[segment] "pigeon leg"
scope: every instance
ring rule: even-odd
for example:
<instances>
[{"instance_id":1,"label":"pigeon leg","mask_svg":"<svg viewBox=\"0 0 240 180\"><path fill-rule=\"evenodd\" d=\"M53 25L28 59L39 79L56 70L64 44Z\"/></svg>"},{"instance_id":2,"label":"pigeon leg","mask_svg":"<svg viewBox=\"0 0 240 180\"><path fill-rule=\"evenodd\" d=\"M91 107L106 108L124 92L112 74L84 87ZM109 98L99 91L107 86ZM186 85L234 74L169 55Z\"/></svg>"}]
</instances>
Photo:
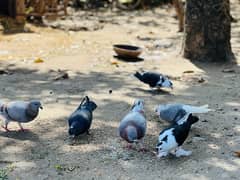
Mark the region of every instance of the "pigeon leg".
<instances>
[{"instance_id":1,"label":"pigeon leg","mask_svg":"<svg viewBox=\"0 0 240 180\"><path fill-rule=\"evenodd\" d=\"M10 132L10 131L7 126L8 126L8 123L6 123L4 127L3 125L1 126L4 130L5 129L6 132Z\"/></svg>"},{"instance_id":2,"label":"pigeon leg","mask_svg":"<svg viewBox=\"0 0 240 180\"><path fill-rule=\"evenodd\" d=\"M8 118L7 120L4 116L0 115L1 120L2 118L2 123L1 127L4 129L5 129L6 132L9 132L10 131L7 126L8 126L9 120L8 122Z\"/></svg>"},{"instance_id":3,"label":"pigeon leg","mask_svg":"<svg viewBox=\"0 0 240 180\"><path fill-rule=\"evenodd\" d=\"M176 157L187 156L189 156L193 153L191 151L187 151L183 149L181 148L183 147L178 147L176 150L176 155L175 153Z\"/></svg>"},{"instance_id":4,"label":"pigeon leg","mask_svg":"<svg viewBox=\"0 0 240 180\"><path fill-rule=\"evenodd\" d=\"M156 92L154 91L156 90L152 87L150 87L152 93Z\"/></svg>"},{"instance_id":5,"label":"pigeon leg","mask_svg":"<svg viewBox=\"0 0 240 180\"><path fill-rule=\"evenodd\" d=\"M129 150L134 149L132 144L131 143L127 143L126 147L124 148L127 148Z\"/></svg>"},{"instance_id":6,"label":"pigeon leg","mask_svg":"<svg viewBox=\"0 0 240 180\"><path fill-rule=\"evenodd\" d=\"M18 122L19 127L20 127L19 131L28 131L28 129L24 129L20 122Z\"/></svg>"},{"instance_id":7,"label":"pigeon leg","mask_svg":"<svg viewBox=\"0 0 240 180\"><path fill-rule=\"evenodd\" d=\"M144 147L144 143L143 140L141 140L139 141L140 149L139 151L143 152L147 152L148 150L148 149Z\"/></svg>"}]
</instances>

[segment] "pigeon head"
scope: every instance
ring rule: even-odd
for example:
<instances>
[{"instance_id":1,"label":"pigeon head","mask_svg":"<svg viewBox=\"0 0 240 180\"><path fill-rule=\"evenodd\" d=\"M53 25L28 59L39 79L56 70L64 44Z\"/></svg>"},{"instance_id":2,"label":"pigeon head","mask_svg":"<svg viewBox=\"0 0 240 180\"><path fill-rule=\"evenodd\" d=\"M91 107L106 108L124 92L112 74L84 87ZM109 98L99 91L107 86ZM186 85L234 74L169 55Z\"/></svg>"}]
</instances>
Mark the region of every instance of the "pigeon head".
<instances>
[{"instance_id":1,"label":"pigeon head","mask_svg":"<svg viewBox=\"0 0 240 180\"><path fill-rule=\"evenodd\" d=\"M137 112L144 112L143 107L144 109L144 100L140 99L136 99L138 100L135 100L133 105L131 109L132 111Z\"/></svg>"},{"instance_id":2,"label":"pigeon head","mask_svg":"<svg viewBox=\"0 0 240 180\"><path fill-rule=\"evenodd\" d=\"M29 110L31 110L33 112L38 112L39 108L42 109L44 108L42 106L40 102L41 101L35 100L31 101L30 100L29 106Z\"/></svg>"},{"instance_id":3,"label":"pigeon head","mask_svg":"<svg viewBox=\"0 0 240 180\"><path fill-rule=\"evenodd\" d=\"M173 84L169 79L168 77L164 76L160 76L161 87L165 87L173 89Z\"/></svg>"},{"instance_id":4,"label":"pigeon head","mask_svg":"<svg viewBox=\"0 0 240 180\"><path fill-rule=\"evenodd\" d=\"M156 148L156 152L159 153L162 151L162 146L163 142L161 141L157 143Z\"/></svg>"},{"instance_id":5,"label":"pigeon head","mask_svg":"<svg viewBox=\"0 0 240 180\"><path fill-rule=\"evenodd\" d=\"M159 116L161 111L163 111L168 107L165 105L158 105L155 109L156 116L157 114Z\"/></svg>"},{"instance_id":6,"label":"pigeon head","mask_svg":"<svg viewBox=\"0 0 240 180\"><path fill-rule=\"evenodd\" d=\"M191 113L188 117L187 122L189 122L191 125L199 121L199 118L197 116L193 116Z\"/></svg>"},{"instance_id":7,"label":"pigeon head","mask_svg":"<svg viewBox=\"0 0 240 180\"><path fill-rule=\"evenodd\" d=\"M79 107L80 108L85 108L91 111L94 111L97 107L96 103L92 101L91 102L88 96L86 96L82 101Z\"/></svg>"}]
</instances>

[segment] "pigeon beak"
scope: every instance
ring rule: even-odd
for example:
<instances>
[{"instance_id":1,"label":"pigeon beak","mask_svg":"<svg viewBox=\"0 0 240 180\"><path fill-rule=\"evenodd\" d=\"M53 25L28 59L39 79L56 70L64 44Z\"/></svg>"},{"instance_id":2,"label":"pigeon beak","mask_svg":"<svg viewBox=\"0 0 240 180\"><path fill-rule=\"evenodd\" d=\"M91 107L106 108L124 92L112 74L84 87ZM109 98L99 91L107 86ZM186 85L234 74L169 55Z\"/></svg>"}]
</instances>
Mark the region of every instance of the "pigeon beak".
<instances>
[{"instance_id":1,"label":"pigeon beak","mask_svg":"<svg viewBox=\"0 0 240 180\"><path fill-rule=\"evenodd\" d=\"M43 109L43 107L41 106L38 108Z\"/></svg>"}]
</instances>

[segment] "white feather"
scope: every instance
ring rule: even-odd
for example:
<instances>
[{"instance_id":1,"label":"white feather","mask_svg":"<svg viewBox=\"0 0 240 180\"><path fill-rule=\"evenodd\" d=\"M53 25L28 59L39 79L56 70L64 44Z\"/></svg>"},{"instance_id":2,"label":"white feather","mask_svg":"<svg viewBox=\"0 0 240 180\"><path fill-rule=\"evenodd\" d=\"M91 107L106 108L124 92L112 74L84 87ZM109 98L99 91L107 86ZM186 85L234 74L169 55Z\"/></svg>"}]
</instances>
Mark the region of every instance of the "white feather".
<instances>
[{"instance_id":1,"label":"white feather","mask_svg":"<svg viewBox=\"0 0 240 180\"><path fill-rule=\"evenodd\" d=\"M210 111L212 111L212 109L209 109L207 104L205 105L197 107L199 106L197 106L183 105L183 108L186 112L191 113L206 113Z\"/></svg>"},{"instance_id":2,"label":"white feather","mask_svg":"<svg viewBox=\"0 0 240 180\"><path fill-rule=\"evenodd\" d=\"M158 148L158 157L166 156L169 153L173 150L175 150L178 146L178 145L174 136L173 133L174 128L173 128L166 130L163 134L159 135L159 142L163 142L162 143ZM163 140L167 135L167 141L163 141Z\"/></svg>"}]
</instances>

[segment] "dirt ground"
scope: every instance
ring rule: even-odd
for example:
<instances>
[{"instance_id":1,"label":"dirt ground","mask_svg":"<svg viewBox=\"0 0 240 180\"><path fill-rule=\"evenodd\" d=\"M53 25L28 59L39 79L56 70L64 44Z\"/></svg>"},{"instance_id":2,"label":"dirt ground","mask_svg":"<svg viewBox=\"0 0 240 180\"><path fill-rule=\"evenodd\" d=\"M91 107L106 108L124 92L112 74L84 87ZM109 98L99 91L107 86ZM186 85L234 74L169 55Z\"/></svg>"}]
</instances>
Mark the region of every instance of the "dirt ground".
<instances>
[{"instance_id":1,"label":"dirt ground","mask_svg":"<svg viewBox=\"0 0 240 180\"><path fill-rule=\"evenodd\" d=\"M221 65L217 64L194 63L181 57L183 34L177 32L177 21L174 17L174 10L165 7L154 10L120 13L104 12L80 12L73 18L57 21L66 25L65 30L59 30L50 28L27 25L34 32L10 35L0 35L0 83L0 97L3 101L40 99L44 107L35 121L24 125L25 128L30 128L30 132L5 132L1 128L0 133L0 178L4 179L4 173L11 179L33 179L37 180L54 179L107 179L111 180L144 179L184 179L188 180L233 179L239 179L240 159L234 155L233 151L240 150L240 82L240 69L238 65ZM216 111L200 115L200 121L193 127L184 147L194 152L190 157L178 158L171 156L159 160L150 152L145 153L124 149L125 144L117 135L117 128L121 119L130 109L135 98L141 98L145 100L145 110L148 123L147 134L145 138L145 146L153 151L156 144L159 132L168 125L157 118L154 113L154 108L157 104L178 102L196 105L207 104ZM76 141L70 141L67 132L67 118L75 109L85 94L96 101L98 107L94 113L94 118L91 130L91 135L79 137ZM173 79L174 89L157 92L150 92L148 87L137 80L131 75L138 69L160 72L168 75ZM125 43L139 45L145 49L141 57L145 60L137 62L125 62L115 58L112 45L118 43ZM235 0L232 5L232 14L239 21L232 24L232 47L238 64L240 63L240 4ZM64 72L68 73L70 78L56 81L55 77ZM77 27L76 22L82 26L81 22L86 26L81 32L67 27ZM10 129L18 129L16 123L10 123ZM41 58L44 63L33 63L36 58ZM183 73L191 69L192 73ZM62 26L55 23L54 27ZM111 89L113 94L108 94Z\"/></svg>"}]
</instances>

